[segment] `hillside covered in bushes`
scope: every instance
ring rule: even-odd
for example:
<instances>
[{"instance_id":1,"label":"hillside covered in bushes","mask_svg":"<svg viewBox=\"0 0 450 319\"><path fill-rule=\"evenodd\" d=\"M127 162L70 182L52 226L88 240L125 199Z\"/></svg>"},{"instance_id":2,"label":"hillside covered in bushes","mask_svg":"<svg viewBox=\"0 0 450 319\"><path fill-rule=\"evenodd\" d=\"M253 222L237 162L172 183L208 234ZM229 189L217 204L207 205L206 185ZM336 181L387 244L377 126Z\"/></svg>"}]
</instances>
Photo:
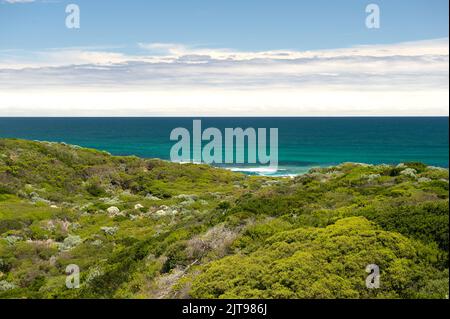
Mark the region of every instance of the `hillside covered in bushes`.
<instances>
[{"instance_id":1,"label":"hillside covered in bushes","mask_svg":"<svg viewBox=\"0 0 450 319\"><path fill-rule=\"evenodd\" d=\"M448 256L449 242L449 170L416 163L407 163L394 166L345 163L334 167L313 169L307 174L291 178L250 176L204 165L170 163L162 160L113 156L105 152L58 143L0 139L0 298L448 298L449 272ZM366 288L366 266L375 263L380 269L380 288ZM66 267L73 264L80 268L80 287L73 290L66 287Z\"/></svg>"}]
</instances>

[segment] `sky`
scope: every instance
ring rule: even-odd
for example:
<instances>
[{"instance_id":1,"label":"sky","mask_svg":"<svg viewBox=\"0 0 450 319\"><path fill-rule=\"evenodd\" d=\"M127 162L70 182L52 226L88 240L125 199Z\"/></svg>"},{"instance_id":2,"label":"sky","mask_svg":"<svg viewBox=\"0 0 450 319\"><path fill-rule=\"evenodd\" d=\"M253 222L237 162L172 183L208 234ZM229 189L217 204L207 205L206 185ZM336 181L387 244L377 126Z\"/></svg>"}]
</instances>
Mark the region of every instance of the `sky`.
<instances>
[{"instance_id":1,"label":"sky","mask_svg":"<svg viewBox=\"0 0 450 319\"><path fill-rule=\"evenodd\" d=\"M312 1L288 0L126 0L71 0L0 0L0 116L210 116L307 116L448 115L448 0L316 0ZM66 28L66 5L76 3L80 10L80 29ZM376 3L380 9L380 28L366 28L366 5Z\"/></svg>"}]
</instances>

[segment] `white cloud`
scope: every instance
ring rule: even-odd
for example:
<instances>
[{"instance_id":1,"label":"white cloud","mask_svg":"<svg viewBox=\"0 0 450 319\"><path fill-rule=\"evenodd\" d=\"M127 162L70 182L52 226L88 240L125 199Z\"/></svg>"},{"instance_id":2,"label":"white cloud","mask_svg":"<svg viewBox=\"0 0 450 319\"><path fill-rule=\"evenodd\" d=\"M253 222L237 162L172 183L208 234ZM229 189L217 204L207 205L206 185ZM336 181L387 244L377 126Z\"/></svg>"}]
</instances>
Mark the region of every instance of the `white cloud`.
<instances>
[{"instance_id":1,"label":"white cloud","mask_svg":"<svg viewBox=\"0 0 450 319\"><path fill-rule=\"evenodd\" d=\"M22 3L28 3L35 2L35 0L3 0L2 2L11 4Z\"/></svg>"},{"instance_id":2,"label":"white cloud","mask_svg":"<svg viewBox=\"0 0 450 319\"><path fill-rule=\"evenodd\" d=\"M282 50L258 52L245 52L228 49L218 49L191 47L178 44L140 43L142 55L132 55L100 49L91 50L79 48L57 49L33 52L0 51L0 115L244 115L448 115L448 39L433 40L385 45L363 46L331 50L309 51Z\"/></svg>"},{"instance_id":3,"label":"white cloud","mask_svg":"<svg viewBox=\"0 0 450 319\"><path fill-rule=\"evenodd\" d=\"M139 46L152 52L164 53L168 56L175 58L187 55L199 55L208 56L214 59L227 60L276 59L274 60L289 59L314 58L333 58L345 56L347 57L370 56L375 57L398 56L438 55L448 55L448 49L449 41L447 37L443 39L437 39L385 45L365 45L339 49L307 51L283 50L279 50L256 52L245 52L228 49L217 49L190 47L178 44L162 43L139 43Z\"/></svg>"},{"instance_id":4,"label":"white cloud","mask_svg":"<svg viewBox=\"0 0 450 319\"><path fill-rule=\"evenodd\" d=\"M348 116L361 115L370 116L409 115L413 116L428 115L446 115L443 104L448 103L449 95L445 90L405 91L375 91L353 90L313 89L307 90L275 89L266 90L252 90L210 89L205 91L200 89L148 90L133 91L129 90L80 90L46 91L0 92L2 103L1 112L2 116L65 116L69 115L82 116L242 116Z\"/></svg>"}]
</instances>

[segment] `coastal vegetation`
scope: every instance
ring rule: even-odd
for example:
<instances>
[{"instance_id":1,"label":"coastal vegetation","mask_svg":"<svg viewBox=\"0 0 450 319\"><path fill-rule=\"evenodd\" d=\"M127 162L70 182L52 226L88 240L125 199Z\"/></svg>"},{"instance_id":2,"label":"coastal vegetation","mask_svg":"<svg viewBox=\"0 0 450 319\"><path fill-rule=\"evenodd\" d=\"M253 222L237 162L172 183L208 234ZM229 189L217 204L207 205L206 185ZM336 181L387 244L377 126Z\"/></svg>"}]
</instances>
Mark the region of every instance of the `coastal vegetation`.
<instances>
[{"instance_id":1,"label":"coastal vegetation","mask_svg":"<svg viewBox=\"0 0 450 319\"><path fill-rule=\"evenodd\" d=\"M16 139L0 139L0 298L448 298L449 288L449 177L448 170L419 163L405 163L397 165L375 165L345 163L332 167L311 169L308 173L294 178L251 176L203 165L172 163L156 159L144 159L133 156L113 156L106 152L59 143L27 141ZM378 265L380 272L380 286L376 289L366 288L366 267L370 264ZM80 286L72 290L66 287L66 268L76 264L80 270Z\"/></svg>"}]
</instances>

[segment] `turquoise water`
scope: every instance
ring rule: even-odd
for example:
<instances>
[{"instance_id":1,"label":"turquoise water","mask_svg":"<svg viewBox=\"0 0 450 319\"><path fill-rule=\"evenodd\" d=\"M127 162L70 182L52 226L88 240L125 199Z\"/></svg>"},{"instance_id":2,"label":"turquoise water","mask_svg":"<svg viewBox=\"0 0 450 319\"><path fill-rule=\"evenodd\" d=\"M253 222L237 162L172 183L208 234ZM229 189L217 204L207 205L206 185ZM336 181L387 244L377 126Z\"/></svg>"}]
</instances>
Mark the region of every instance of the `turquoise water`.
<instances>
[{"instance_id":1,"label":"turquoise water","mask_svg":"<svg viewBox=\"0 0 450 319\"><path fill-rule=\"evenodd\" d=\"M223 132L225 127L279 128L279 170L274 174L287 175L302 173L315 166L327 166L349 161L373 164L396 164L401 162L418 161L435 166L448 167L449 157L448 117L437 117L370 118L202 118L202 128L213 127L219 128ZM104 150L116 155L136 155L142 157L169 159L171 146L175 143L169 140L170 132L177 127L184 127L192 131L192 118L0 118L0 137L11 137L27 139L63 142ZM251 174L272 174L256 164L234 166L234 170L244 170Z\"/></svg>"}]
</instances>

